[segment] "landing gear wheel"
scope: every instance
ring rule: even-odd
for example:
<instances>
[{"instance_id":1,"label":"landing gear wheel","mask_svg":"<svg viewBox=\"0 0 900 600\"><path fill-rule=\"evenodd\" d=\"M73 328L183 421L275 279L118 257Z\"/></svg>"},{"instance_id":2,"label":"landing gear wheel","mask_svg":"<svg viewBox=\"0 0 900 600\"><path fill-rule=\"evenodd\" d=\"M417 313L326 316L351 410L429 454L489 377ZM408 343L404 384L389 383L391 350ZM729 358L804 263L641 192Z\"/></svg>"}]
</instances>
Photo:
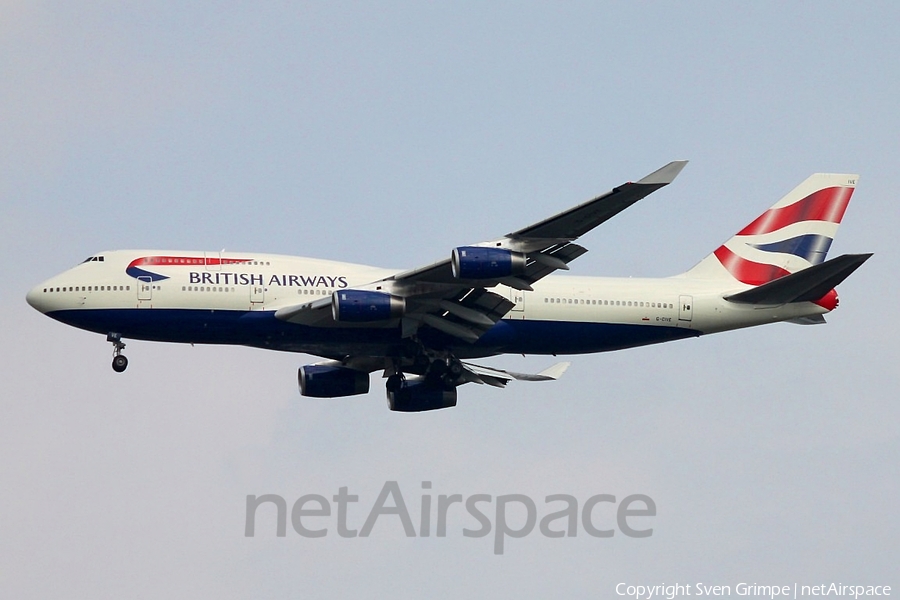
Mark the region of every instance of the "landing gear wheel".
<instances>
[{"instance_id":1,"label":"landing gear wheel","mask_svg":"<svg viewBox=\"0 0 900 600\"><path fill-rule=\"evenodd\" d=\"M448 371L451 376L455 378L459 378L462 375L464 368L462 364L459 360L454 359L449 362Z\"/></svg>"},{"instance_id":2,"label":"landing gear wheel","mask_svg":"<svg viewBox=\"0 0 900 600\"><path fill-rule=\"evenodd\" d=\"M455 377L448 372L443 375L440 380L445 390L450 390L455 388L458 381L458 377Z\"/></svg>"},{"instance_id":3,"label":"landing gear wheel","mask_svg":"<svg viewBox=\"0 0 900 600\"><path fill-rule=\"evenodd\" d=\"M113 344L114 348L114 355L112 363L112 367L115 372L120 373L126 370L128 364L128 360L125 356L121 354L126 345L121 340L121 336L119 333L111 332L107 334L107 341Z\"/></svg>"},{"instance_id":4,"label":"landing gear wheel","mask_svg":"<svg viewBox=\"0 0 900 600\"><path fill-rule=\"evenodd\" d=\"M128 359L123 355L119 354L114 357L112 363L112 367L115 372L120 373L125 371L128 365Z\"/></svg>"},{"instance_id":5,"label":"landing gear wheel","mask_svg":"<svg viewBox=\"0 0 900 600\"><path fill-rule=\"evenodd\" d=\"M430 363L429 359L426 355L422 354L418 354L414 359L412 368L412 372L417 373L423 373L427 370Z\"/></svg>"},{"instance_id":6,"label":"landing gear wheel","mask_svg":"<svg viewBox=\"0 0 900 600\"><path fill-rule=\"evenodd\" d=\"M439 377L447 371L448 367L446 362L442 359L438 359L431 362L429 369L429 374L435 377Z\"/></svg>"},{"instance_id":7,"label":"landing gear wheel","mask_svg":"<svg viewBox=\"0 0 900 600\"><path fill-rule=\"evenodd\" d=\"M395 374L388 377L386 384L386 388L388 392L397 392L402 388L403 384L403 378L401 374Z\"/></svg>"}]
</instances>

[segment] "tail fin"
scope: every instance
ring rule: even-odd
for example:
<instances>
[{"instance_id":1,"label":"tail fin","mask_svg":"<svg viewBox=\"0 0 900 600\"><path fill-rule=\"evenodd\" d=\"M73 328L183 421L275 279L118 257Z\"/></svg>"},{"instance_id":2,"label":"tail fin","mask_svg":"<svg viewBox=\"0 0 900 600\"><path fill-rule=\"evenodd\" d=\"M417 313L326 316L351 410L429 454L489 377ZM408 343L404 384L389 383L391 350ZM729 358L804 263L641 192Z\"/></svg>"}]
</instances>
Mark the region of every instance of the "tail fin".
<instances>
[{"instance_id":1,"label":"tail fin","mask_svg":"<svg viewBox=\"0 0 900 600\"><path fill-rule=\"evenodd\" d=\"M690 270L683 275L692 278L735 280L748 285L760 285L818 264L824 261L858 180L858 175L818 173L811 176Z\"/></svg>"}]
</instances>

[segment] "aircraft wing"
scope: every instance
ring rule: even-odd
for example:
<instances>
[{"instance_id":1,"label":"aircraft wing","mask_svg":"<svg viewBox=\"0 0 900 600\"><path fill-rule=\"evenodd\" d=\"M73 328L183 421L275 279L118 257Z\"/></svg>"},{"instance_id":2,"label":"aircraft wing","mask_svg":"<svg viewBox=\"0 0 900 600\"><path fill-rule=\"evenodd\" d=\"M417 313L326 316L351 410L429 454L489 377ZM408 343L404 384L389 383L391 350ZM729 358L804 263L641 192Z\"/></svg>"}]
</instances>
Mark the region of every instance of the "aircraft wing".
<instances>
[{"instance_id":1,"label":"aircraft wing","mask_svg":"<svg viewBox=\"0 0 900 600\"><path fill-rule=\"evenodd\" d=\"M566 362L560 362L537 374L527 374L507 371L466 362L462 362L464 369L463 381L490 385L496 387L504 387L510 380L533 381L550 381L559 379L572 363Z\"/></svg>"},{"instance_id":2,"label":"aircraft wing","mask_svg":"<svg viewBox=\"0 0 900 600\"><path fill-rule=\"evenodd\" d=\"M528 381L554 381L559 379L566 371L571 364L570 362L559 362L537 374L519 373L467 362L462 362L463 370L459 384L470 383L485 384L495 387L504 388L511 380ZM384 357L349 357L342 360L326 360L317 363L313 366L320 366L343 367L369 373L385 369L385 376L393 372L386 369L386 362Z\"/></svg>"},{"instance_id":3,"label":"aircraft wing","mask_svg":"<svg viewBox=\"0 0 900 600\"><path fill-rule=\"evenodd\" d=\"M568 263L588 251L574 242L577 238L616 215L646 196L670 183L681 171L688 161L673 161L636 182L627 182L591 200L495 240L458 248L453 252L470 251L498 252L515 255L521 267L515 274L495 277L468 277L463 273L454 273L454 259L449 258L359 287L355 290L398 297L404 301L403 316L374 323L352 323L338 322L333 315L333 298L323 298L307 303L284 307L275 312L276 318L294 323L322 327L400 327L404 338L414 336L421 327L430 327L450 336L471 343L476 341L516 305L513 301L488 289L501 284L519 290L532 290L531 284L557 270L568 270ZM335 293L341 295L348 291L342 290Z\"/></svg>"},{"instance_id":4,"label":"aircraft wing","mask_svg":"<svg viewBox=\"0 0 900 600\"><path fill-rule=\"evenodd\" d=\"M404 297L406 309L402 318L373 323L346 323L335 321L332 297L321 298L312 302L284 307L276 310L275 317L283 321L317 327L379 327L388 328L402 326L402 338L411 337L423 326L429 326L451 336L471 343L476 341L513 307L514 303L500 295L481 288L469 288L444 286L440 289L418 294L411 293Z\"/></svg>"},{"instance_id":5,"label":"aircraft wing","mask_svg":"<svg viewBox=\"0 0 900 600\"><path fill-rule=\"evenodd\" d=\"M567 270L570 262L588 251L584 248L571 242L624 210L651 193L671 183L686 165L688 161L673 161L636 182L627 182L591 200L536 223L508 234L500 239L473 245L483 247L498 248L527 253L528 260L524 274L513 278L501 278L491 282L479 281L474 283L484 288L501 283L517 289L530 289L530 284L558 269ZM426 266L401 273L390 278L399 282L420 282L444 284L460 284L452 271L450 258Z\"/></svg>"}]
</instances>

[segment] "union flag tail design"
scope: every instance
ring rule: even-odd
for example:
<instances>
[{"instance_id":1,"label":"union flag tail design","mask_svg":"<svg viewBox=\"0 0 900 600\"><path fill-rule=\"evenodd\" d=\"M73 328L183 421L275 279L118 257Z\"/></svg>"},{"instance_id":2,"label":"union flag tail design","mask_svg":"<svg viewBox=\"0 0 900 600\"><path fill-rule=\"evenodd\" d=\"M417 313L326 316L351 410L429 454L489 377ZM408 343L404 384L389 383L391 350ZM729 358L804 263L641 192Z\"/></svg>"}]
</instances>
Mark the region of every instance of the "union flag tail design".
<instances>
[{"instance_id":1,"label":"union flag tail design","mask_svg":"<svg viewBox=\"0 0 900 600\"><path fill-rule=\"evenodd\" d=\"M823 262L845 212L858 179L858 175L818 173L811 176L690 270L683 276L694 278L735 280L745 284L757 286Z\"/></svg>"}]
</instances>

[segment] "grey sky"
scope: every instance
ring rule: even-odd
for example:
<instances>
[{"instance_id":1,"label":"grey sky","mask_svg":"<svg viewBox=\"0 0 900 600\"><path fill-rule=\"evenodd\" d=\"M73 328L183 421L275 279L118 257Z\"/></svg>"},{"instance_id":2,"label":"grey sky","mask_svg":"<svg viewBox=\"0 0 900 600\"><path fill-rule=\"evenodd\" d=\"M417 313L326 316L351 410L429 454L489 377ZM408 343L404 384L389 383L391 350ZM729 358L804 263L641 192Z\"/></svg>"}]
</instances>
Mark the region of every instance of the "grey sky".
<instances>
[{"instance_id":1,"label":"grey sky","mask_svg":"<svg viewBox=\"0 0 900 600\"><path fill-rule=\"evenodd\" d=\"M615 583L857 583L898 587L898 329L895 311L900 139L897 10L892 3L520 3L374 4L56 3L0 1L0 243L4 257L0 422L0 596L14 598L557 596L613 597ZM29 287L103 249L136 247L277 252L405 268L443 257L454 246L504 234L683 157L692 161L676 182L582 239L591 252L574 263L574 275L666 276L688 268L814 171L859 172L862 177L831 253L875 252L876 256L841 286L841 305L824 327L777 325L611 354L577 357L563 380L550 384L512 383L505 391L466 385L456 409L412 416L389 413L378 380L367 397L303 400L296 389L296 368L309 357L242 349L128 342L129 371L118 376L109 369L110 348L101 337L56 324L24 304ZM543 512L546 495L649 494L658 506L650 539L532 536L507 542L505 555L493 556L491 538L466 539L460 529L476 525L462 513L451 520L447 538L406 539L397 519L386 518L367 539L277 537L262 511L254 539L243 537L245 495L280 494L290 502L309 492L331 497L343 485L362 498L350 517L357 528L386 480L398 480L416 521L422 480L437 494L530 494ZM501 357L484 363L517 370L542 369L553 357Z\"/></svg>"}]
</instances>

